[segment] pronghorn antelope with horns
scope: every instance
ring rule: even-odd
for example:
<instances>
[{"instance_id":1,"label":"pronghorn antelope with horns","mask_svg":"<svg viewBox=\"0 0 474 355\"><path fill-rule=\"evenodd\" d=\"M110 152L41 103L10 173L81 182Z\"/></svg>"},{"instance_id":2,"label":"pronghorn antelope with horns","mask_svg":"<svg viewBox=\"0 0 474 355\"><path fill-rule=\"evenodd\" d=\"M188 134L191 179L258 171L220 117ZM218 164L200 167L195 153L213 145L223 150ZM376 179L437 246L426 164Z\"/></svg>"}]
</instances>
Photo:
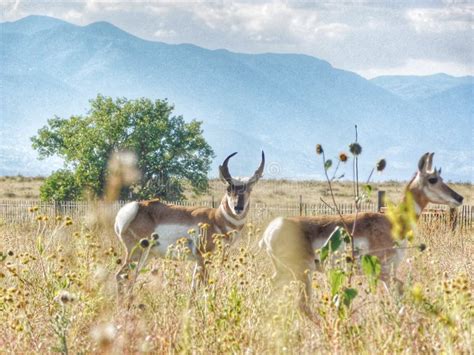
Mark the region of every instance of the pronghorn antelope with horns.
<instances>
[{"instance_id":1,"label":"pronghorn antelope with horns","mask_svg":"<svg viewBox=\"0 0 474 355\"><path fill-rule=\"evenodd\" d=\"M131 252L142 238L154 238L150 251L150 256L164 257L167 253L169 247L173 245L180 239L185 237L196 262L193 278L193 288L195 287L197 278L205 275L203 254L212 251L215 247L213 235L218 234L232 234L233 238L226 238L231 243L244 226L249 209L249 203L250 195L254 186L264 174L265 156L262 150L260 166L251 177L237 178L231 176L228 167L228 162L237 152L228 156L219 168L220 178L228 186L218 208L192 207L186 207L161 203L157 200L152 200L126 203L118 212L115 221L115 231L126 250L125 262L117 274L117 279L120 291L121 284L128 274L130 262L136 261L141 258L141 253ZM192 229L198 231L201 223L208 224L205 240L194 240L187 232Z\"/></svg>"},{"instance_id":2,"label":"pronghorn antelope with horns","mask_svg":"<svg viewBox=\"0 0 474 355\"><path fill-rule=\"evenodd\" d=\"M319 266L315 250L323 246L337 226L343 226L339 216L315 216L313 217L304 217L276 218L267 227L259 244L261 248L265 249L270 257L275 268L274 280L277 284L291 280L298 280L304 283L305 288L302 296L300 305L306 310L306 304L311 294L311 273ZM381 279L387 284L390 280L390 271L395 271L403 256L403 248L394 248L396 244L391 232L391 223L385 215L378 213L359 213L357 217L356 228L353 234L355 247L379 258L382 264ZM441 170L432 169L433 153L426 153L419 160L417 172L406 187L404 200L410 192L418 218L428 203L444 204L456 208L462 204L463 198L444 183L440 175ZM352 230L356 215L345 215L344 220L348 228ZM402 283L395 279L400 286Z\"/></svg>"}]
</instances>

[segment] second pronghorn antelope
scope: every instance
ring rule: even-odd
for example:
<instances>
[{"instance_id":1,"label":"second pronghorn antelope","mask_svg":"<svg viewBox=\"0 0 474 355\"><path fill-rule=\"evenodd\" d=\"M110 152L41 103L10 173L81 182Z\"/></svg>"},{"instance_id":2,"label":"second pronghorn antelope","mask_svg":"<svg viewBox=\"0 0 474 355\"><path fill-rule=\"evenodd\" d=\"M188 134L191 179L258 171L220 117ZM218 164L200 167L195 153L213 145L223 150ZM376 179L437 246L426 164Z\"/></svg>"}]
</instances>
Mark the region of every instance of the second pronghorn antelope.
<instances>
[{"instance_id":1,"label":"second pronghorn antelope","mask_svg":"<svg viewBox=\"0 0 474 355\"><path fill-rule=\"evenodd\" d=\"M127 275L130 262L135 261L140 258L140 253L132 253L132 250L142 238L149 238L153 236L155 242L150 250L150 256L164 257L167 253L169 247L173 245L181 238L186 238L193 256L196 260L196 265L193 277L193 288L198 276L204 274L204 262L202 254L213 250L215 246L213 235L218 234L234 234L233 238L227 238L230 242L235 240L235 232L240 232L244 226L249 209L249 201L251 192L254 186L263 175L265 159L263 150L259 167L251 177L235 178L229 173L228 164L230 158L238 153L233 153L227 157L219 168L220 177L227 186L227 190L218 208L192 207L186 207L161 203L157 200L152 200L137 202L131 202L123 206L117 214L115 222L115 232L126 249L126 255L125 262L117 275L118 286ZM198 232L200 223L208 224L205 240L194 240L187 232L192 229Z\"/></svg>"},{"instance_id":2,"label":"second pronghorn antelope","mask_svg":"<svg viewBox=\"0 0 474 355\"><path fill-rule=\"evenodd\" d=\"M339 216L316 216L312 217L304 217L276 218L269 224L264 233L259 245L267 251L275 267L274 281L278 283L292 280L298 280L304 283L305 292L302 296L301 303L304 307L311 293L311 275L318 264L317 256L314 251L323 246L337 226L343 226ZM391 224L387 217L380 213L360 213L357 218L355 230L353 234L355 247L368 254L375 255L379 258L382 264L381 278L386 284L389 280L391 271L395 272L396 268L403 257L403 249L394 248L396 244L391 232ZM412 194L416 213L418 218L428 203L445 204L455 208L462 204L463 198L444 183L440 175L441 171L432 168L433 153L426 153L419 160L417 172L406 187L405 199L408 193ZM356 215L345 215L344 220L348 228L352 230Z\"/></svg>"}]
</instances>

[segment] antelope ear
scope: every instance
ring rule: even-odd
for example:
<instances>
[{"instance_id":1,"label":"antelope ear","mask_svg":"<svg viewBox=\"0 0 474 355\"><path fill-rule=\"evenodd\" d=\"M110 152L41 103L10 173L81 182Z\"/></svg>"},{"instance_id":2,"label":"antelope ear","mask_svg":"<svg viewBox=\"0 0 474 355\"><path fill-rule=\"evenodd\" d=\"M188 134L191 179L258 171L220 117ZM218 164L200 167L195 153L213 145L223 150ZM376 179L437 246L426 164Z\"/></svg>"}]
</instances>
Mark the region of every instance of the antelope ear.
<instances>
[{"instance_id":1,"label":"antelope ear","mask_svg":"<svg viewBox=\"0 0 474 355\"><path fill-rule=\"evenodd\" d=\"M437 172L438 176L442 175L441 174L441 170L442 171L441 167L440 167Z\"/></svg>"},{"instance_id":2,"label":"antelope ear","mask_svg":"<svg viewBox=\"0 0 474 355\"><path fill-rule=\"evenodd\" d=\"M421 157L418 163L418 170L420 173L424 173L426 172L427 164L427 159L430 154L429 151L422 156Z\"/></svg>"}]
</instances>

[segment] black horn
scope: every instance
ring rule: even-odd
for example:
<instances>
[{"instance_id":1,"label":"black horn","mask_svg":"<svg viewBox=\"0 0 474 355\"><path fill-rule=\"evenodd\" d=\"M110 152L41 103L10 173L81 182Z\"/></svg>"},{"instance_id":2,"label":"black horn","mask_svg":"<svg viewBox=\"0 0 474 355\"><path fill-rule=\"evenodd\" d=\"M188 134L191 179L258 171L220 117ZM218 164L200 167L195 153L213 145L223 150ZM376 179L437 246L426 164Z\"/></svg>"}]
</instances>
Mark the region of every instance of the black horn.
<instances>
[{"instance_id":1,"label":"black horn","mask_svg":"<svg viewBox=\"0 0 474 355\"><path fill-rule=\"evenodd\" d=\"M430 153L427 159L427 166L426 171L430 173L434 172L433 171L433 160L434 152L432 153Z\"/></svg>"},{"instance_id":2,"label":"black horn","mask_svg":"<svg viewBox=\"0 0 474 355\"><path fill-rule=\"evenodd\" d=\"M219 166L219 170L221 179L225 180L227 183L232 184L232 178L229 171L228 167L228 163L229 159L237 154L237 152L233 152L235 153L230 154L224 161L222 165Z\"/></svg>"},{"instance_id":3,"label":"black horn","mask_svg":"<svg viewBox=\"0 0 474 355\"><path fill-rule=\"evenodd\" d=\"M261 162L259 168L256 170L254 174L249 181L249 182L253 183L258 181L263 175L265 163L265 155L263 150L262 149L262 153Z\"/></svg>"},{"instance_id":4,"label":"black horn","mask_svg":"<svg viewBox=\"0 0 474 355\"><path fill-rule=\"evenodd\" d=\"M427 157L428 157L430 153L427 152L421 157L418 164L418 168L420 172L422 172L426 171L426 165Z\"/></svg>"}]
</instances>

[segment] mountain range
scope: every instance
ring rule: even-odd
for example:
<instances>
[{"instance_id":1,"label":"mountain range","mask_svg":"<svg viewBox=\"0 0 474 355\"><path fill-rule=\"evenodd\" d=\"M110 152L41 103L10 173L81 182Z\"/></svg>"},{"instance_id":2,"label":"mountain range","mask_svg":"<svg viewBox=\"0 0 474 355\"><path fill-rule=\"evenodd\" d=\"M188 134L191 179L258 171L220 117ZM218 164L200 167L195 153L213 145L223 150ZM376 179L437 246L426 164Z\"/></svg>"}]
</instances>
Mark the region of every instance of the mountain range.
<instances>
[{"instance_id":1,"label":"mountain range","mask_svg":"<svg viewBox=\"0 0 474 355\"><path fill-rule=\"evenodd\" d=\"M234 53L224 49L210 50L189 44L175 45L144 40L134 36L104 21L84 26L77 26L51 17L30 16L14 22L0 22L0 175L45 175L61 165L60 159L37 160L35 152L31 148L30 137L53 116L67 117L73 114L87 114L88 102L99 93L114 97L166 99L175 105L175 112L188 120L195 118L203 121L204 135L217 154L210 175L216 177L218 164L229 154L235 151L240 153L229 163L233 175L249 175L258 167L261 148L265 150L267 161L266 177L307 179L323 177L321 161L314 153L315 143L321 143L330 157L335 157L354 140L354 124L358 125L358 137L363 149L361 157L361 171L368 173L378 158L385 157L388 162L387 171L376 179L408 179L415 170L419 156L428 151L436 151L435 163L442 164L447 178L459 181L473 181L474 138L474 81L472 76L455 77L444 74L428 76L383 76L368 80L352 72L335 68L325 61L308 55L271 53L255 54Z\"/></svg>"}]
</instances>

